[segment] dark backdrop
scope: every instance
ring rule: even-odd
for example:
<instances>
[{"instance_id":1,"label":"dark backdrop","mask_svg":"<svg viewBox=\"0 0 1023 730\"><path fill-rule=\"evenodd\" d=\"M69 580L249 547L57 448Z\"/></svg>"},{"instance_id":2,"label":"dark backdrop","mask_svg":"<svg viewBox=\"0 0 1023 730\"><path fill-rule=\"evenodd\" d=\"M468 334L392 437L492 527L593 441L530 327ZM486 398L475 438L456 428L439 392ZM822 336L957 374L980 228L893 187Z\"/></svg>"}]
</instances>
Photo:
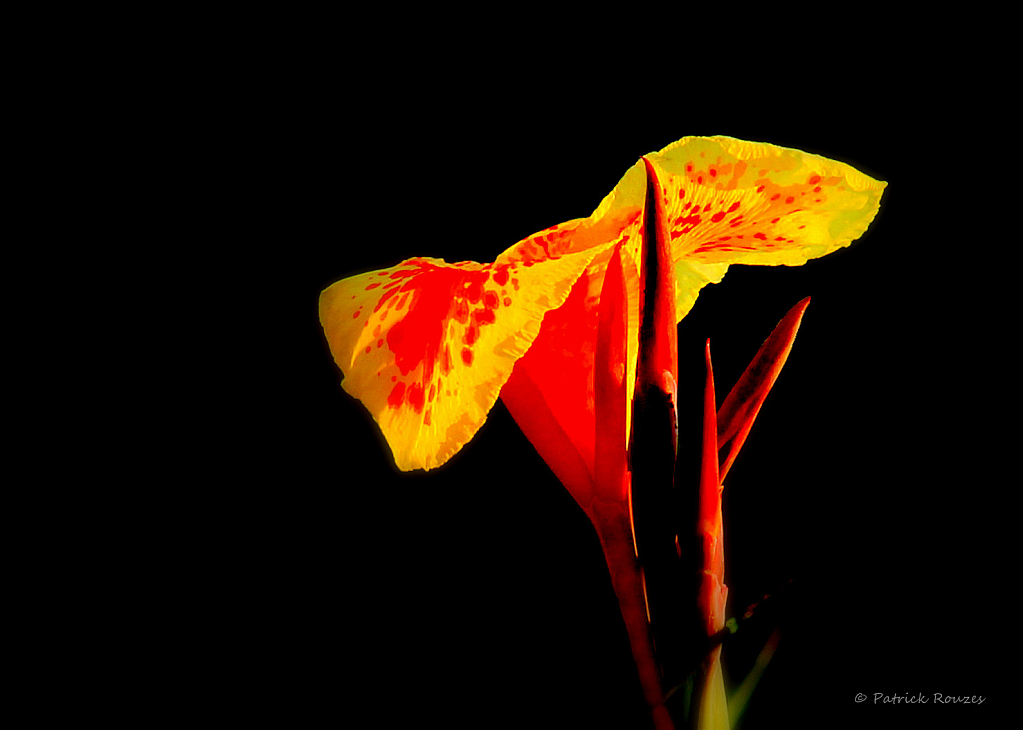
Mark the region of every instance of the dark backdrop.
<instances>
[{"instance_id":1,"label":"dark backdrop","mask_svg":"<svg viewBox=\"0 0 1023 730\"><path fill-rule=\"evenodd\" d=\"M939 102L938 88L853 63L807 76L795 63L785 84L754 63L741 75L609 73L621 60L581 64L568 72L543 65L480 66L476 54L456 50L409 56L397 71L366 55L292 41L285 62L269 62L222 133L241 188L238 228L228 229L237 257L224 336L237 354L230 385L242 384L233 466L208 498L219 528L209 590L223 602L224 639L247 677L238 704L298 722L321 716L348 726L368 710L375 726L632 728L642 700L598 541L587 520L498 403L477 436L445 466L428 473L400 474L370 416L344 392L316 318L317 294L336 279L419 255L485 262L533 231L591 212L636 158L688 134L718 134L794 147L844 161L890 184L869 232L847 249L800 267L733 267L721 284L708 287L678 329L683 456L696 441L704 339L712 342L719 393L731 386L777 321L802 297L812 296L794 351L725 487L724 509L730 614L787 584L783 597L724 650L729 686L740 682L772 628L781 626L781 642L740 727L966 727L1009 699L998 683L1000 595L1008 578L990 519L1008 485L999 474L998 369L1007 316L987 278L998 259L983 254L997 202L983 184L998 155L979 136L960 134L963 117ZM983 706L875 706L874 695L985 695Z\"/></svg>"}]
</instances>

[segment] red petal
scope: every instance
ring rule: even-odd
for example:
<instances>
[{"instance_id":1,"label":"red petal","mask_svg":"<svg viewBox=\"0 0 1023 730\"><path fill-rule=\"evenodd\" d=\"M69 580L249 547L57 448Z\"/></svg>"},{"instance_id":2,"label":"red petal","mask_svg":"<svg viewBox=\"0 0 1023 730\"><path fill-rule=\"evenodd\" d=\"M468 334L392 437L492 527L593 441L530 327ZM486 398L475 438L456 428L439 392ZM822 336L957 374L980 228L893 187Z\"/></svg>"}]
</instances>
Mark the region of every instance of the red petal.
<instances>
[{"instance_id":1,"label":"red petal","mask_svg":"<svg viewBox=\"0 0 1023 730\"><path fill-rule=\"evenodd\" d=\"M627 347L627 293L622 267L622 247L620 243L610 260L605 274L599 303L596 351L594 366L595 418L595 474L598 499L625 505L627 500L626 472L627 466L626 410L628 401L626 391ZM581 503L580 494L572 492Z\"/></svg>"}]
</instances>

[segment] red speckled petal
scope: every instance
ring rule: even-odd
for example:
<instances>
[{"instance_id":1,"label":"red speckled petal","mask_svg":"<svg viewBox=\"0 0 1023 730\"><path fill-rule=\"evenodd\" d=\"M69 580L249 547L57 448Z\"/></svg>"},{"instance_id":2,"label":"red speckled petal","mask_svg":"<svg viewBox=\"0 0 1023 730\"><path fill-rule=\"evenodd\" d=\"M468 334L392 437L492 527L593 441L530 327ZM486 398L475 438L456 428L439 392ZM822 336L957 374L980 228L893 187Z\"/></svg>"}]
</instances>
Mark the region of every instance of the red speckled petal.
<instances>
[{"instance_id":1,"label":"red speckled petal","mask_svg":"<svg viewBox=\"0 0 1023 730\"><path fill-rule=\"evenodd\" d=\"M880 199L886 184L868 177L848 165L797 150L721 137L704 138L688 137L646 157L654 163L665 196L666 226L671 236L678 284L677 316L680 320L690 309L701 286L719 280L729 264L798 265L846 246L863 234L879 209Z\"/></svg>"},{"instance_id":2,"label":"red speckled petal","mask_svg":"<svg viewBox=\"0 0 1023 730\"><path fill-rule=\"evenodd\" d=\"M537 336L544 313L563 304L576 281L600 247L545 259L491 264L468 262L449 264L437 259L413 258L392 268L343 279L322 292L319 315L332 353L344 376L343 389L363 402L382 429L400 469L433 468L443 464L467 442L481 426L516 363Z\"/></svg>"}]
</instances>

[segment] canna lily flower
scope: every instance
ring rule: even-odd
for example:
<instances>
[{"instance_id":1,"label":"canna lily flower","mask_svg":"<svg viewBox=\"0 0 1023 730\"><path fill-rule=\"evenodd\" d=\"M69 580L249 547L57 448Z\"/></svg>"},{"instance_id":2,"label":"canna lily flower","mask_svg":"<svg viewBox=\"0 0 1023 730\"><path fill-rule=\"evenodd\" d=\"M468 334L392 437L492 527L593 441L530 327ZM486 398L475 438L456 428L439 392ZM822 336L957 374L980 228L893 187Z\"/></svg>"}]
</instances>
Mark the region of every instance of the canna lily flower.
<instances>
[{"instance_id":1,"label":"canna lily flower","mask_svg":"<svg viewBox=\"0 0 1023 730\"><path fill-rule=\"evenodd\" d=\"M667 673L654 650L680 641L668 619L673 593L669 553L677 554L676 530L647 520L670 493L675 457L676 325L692 307L703 285L720 281L730 264L798 265L847 245L862 234L877 212L884 185L841 163L791 149L721 137L687 137L636 162L590 216L550 227L516 243L487 264L414 257L391 268L357 275L335 283L320 295L320 319L347 392L362 401L378 423L401 470L432 469L444 463L475 435L498 397L554 473L590 517L603 546L654 725L661 730L675 726L664 704ZM746 395L723 407L721 442L732 441L731 461L755 412ZM712 558L716 587L700 590L705 615L724 616L723 559ZM706 445L702 492L720 491L716 421L711 445ZM711 545L720 538L720 514L706 521L702 505L699 529ZM704 686L717 687L713 668L711 663ZM706 706L720 707L723 699L713 696ZM756 392L764 378L750 376Z\"/></svg>"}]
</instances>

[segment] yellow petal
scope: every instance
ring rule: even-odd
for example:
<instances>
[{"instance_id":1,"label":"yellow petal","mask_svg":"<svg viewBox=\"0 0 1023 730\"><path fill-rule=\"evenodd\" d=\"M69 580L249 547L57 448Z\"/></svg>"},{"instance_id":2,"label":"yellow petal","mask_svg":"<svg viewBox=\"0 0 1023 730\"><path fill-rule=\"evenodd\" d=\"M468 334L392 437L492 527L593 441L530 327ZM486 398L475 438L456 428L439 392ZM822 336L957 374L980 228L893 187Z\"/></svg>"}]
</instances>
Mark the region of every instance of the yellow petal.
<instances>
[{"instance_id":1,"label":"yellow petal","mask_svg":"<svg viewBox=\"0 0 1023 730\"><path fill-rule=\"evenodd\" d=\"M537 260L489 264L469 262L450 264L438 259L412 258L392 268L354 276L335 283L320 295L320 317L333 357L344 375L343 389L363 402L378 423L394 454L396 465L403 470L440 467L478 431L516 363L537 336L545 312L560 306L587 264L602 246L579 252Z\"/></svg>"},{"instance_id":2,"label":"yellow petal","mask_svg":"<svg viewBox=\"0 0 1023 730\"><path fill-rule=\"evenodd\" d=\"M686 137L647 157L655 163L665 196L665 204L678 282L678 319L687 314L701 286L721 279L728 264L799 265L844 247L863 234L878 210L886 183L874 180L846 164L793 149L723 137Z\"/></svg>"}]
</instances>

